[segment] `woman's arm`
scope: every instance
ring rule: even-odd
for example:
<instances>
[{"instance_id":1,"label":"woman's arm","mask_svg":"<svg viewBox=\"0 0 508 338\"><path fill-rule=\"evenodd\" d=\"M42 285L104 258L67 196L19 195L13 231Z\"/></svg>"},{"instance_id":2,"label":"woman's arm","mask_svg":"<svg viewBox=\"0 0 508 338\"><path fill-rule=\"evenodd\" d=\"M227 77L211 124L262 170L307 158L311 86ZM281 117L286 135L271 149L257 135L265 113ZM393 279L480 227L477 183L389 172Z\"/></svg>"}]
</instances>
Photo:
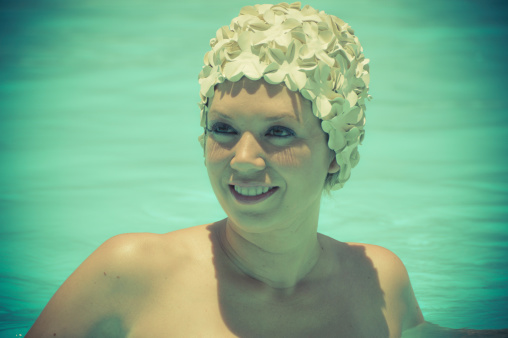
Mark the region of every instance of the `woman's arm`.
<instances>
[{"instance_id":1,"label":"woman's arm","mask_svg":"<svg viewBox=\"0 0 508 338\"><path fill-rule=\"evenodd\" d=\"M403 321L402 328L402 333L404 331L422 324L424 321L423 315L415 296L414 291L410 282L409 277L406 270L404 266L401 261L404 276L403 277L403 281L404 285L402 294L403 303L406 310Z\"/></svg>"},{"instance_id":2,"label":"woman's arm","mask_svg":"<svg viewBox=\"0 0 508 338\"><path fill-rule=\"evenodd\" d=\"M409 277L408 273L403 263L396 254L385 248L374 245L368 245L364 244L366 255L370 258L378 276L381 290L383 291L386 304L385 310L385 314L389 322L396 322L400 325L393 325L392 330L396 330L401 332L424 323L424 318L415 296Z\"/></svg>"},{"instance_id":3,"label":"woman's arm","mask_svg":"<svg viewBox=\"0 0 508 338\"><path fill-rule=\"evenodd\" d=\"M132 233L111 238L102 245L83 262L62 285L51 299L25 337L94 337L103 336L114 337L125 336L125 330L123 320L125 313L125 309L131 308L133 302L140 291L138 281L132 273L135 269L136 251L132 244Z\"/></svg>"}]
</instances>

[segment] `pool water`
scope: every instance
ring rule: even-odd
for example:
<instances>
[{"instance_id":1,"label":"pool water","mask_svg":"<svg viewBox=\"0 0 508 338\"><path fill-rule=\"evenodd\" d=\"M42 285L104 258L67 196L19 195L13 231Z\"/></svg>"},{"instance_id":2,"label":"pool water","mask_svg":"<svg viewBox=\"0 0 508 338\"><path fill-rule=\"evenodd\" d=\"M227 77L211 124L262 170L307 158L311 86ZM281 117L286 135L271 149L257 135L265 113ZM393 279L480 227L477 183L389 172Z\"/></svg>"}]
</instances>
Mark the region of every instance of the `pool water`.
<instances>
[{"instance_id":1,"label":"pool water","mask_svg":"<svg viewBox=\"0 0 508 338\"><path fill-rule=\"evenodd\" d=\"M0 337L23 336L64 279L99 245L113 235L126 232L165 232L218 220L225 216L209 184L197 138L200 134L197 78L208 43L217 28L228 23L245 3L231 8L231 1L181 1L176 5L157 0L110 2L95 0L69 3L63 0L23 1L2 1L0 60ZM371 63L371 93L374 98L368 105L366 137L360 151L362 158L346 187L323 200L319 231L339 240L372 243L388 247L404 261L426 321L452 328L498 329L508 327L508 217L507 206L508 104L505 88L508 30L506 4L502 1L449 0L445 2L408 0L356 1L315 0L310 5L341 17L354 28Z\"/></svg>"}]
</instances>

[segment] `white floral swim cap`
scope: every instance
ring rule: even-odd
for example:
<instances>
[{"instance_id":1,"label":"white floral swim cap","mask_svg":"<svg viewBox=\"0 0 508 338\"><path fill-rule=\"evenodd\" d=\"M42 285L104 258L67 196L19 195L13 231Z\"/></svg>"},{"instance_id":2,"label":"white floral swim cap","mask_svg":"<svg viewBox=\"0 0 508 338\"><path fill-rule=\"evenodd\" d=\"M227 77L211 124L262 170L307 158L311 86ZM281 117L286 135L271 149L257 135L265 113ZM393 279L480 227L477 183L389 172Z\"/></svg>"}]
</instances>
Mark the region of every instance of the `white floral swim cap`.
<instances>
[{"instance_id":1,"label":"white floral swim cap","mask_svg":"<svg viewBox=\"0 0 508 338\"><path fill-rule=\"evenodd\" d=\"M365 99L371 99L368 94L369 76L369 60L364 57L363 49L350 26L339 18L316 10L307 5L302 8L300 2L291 4L283 3L275 5L267 4L243 7L239 16L233 19L229 27L225 25L217 31L216 37L210 40L211 50L205 54L203 68L199 75L200 91L201 125L206 129L206 118L208 111L208 103L214 95L215 85L228 81L235 82L244 77L253 80L263 79L270 84L284 83L291 91L299 91L303 97L311 101L313 114L322 120L321 125L324 132L328 134L328 147L336 152L336 159L341 168L337 174L328 174L325 185L332 190L340 189L349 178L352 167L356 166L359 160L358 145L363 141L365 120ZM198 138L203 147L205 133Z\"/></svg>"}]
</instances>

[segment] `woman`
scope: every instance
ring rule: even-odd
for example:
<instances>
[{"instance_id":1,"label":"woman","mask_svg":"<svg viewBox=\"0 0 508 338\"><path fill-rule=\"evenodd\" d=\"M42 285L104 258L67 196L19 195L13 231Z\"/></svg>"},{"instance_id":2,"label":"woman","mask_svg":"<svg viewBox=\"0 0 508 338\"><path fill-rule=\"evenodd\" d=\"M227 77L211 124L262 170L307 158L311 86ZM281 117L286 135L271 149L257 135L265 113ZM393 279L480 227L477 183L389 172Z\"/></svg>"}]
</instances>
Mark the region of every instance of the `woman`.
<instances>
[{"instance_id":1,"label":"woman","mask_svg":"<svg viewBox=\"0 0 508 338\"><path fill-rule=\"evenodd\" d=\"M421 324L423 319L403 264L392 252L374 245L339 242L317 232L320 201L323 192L342 187L359 159L357 148L363 137L365 101L368 97L369 70L360 45L349 26L339 19L298 3L260 6L244 7L229 27L222 27L211 41L212 50L206 54L204 67L200 75L202 124L206 132L199 138L204 147L205 163L214 192L228 217L221 221L164 234L123 234L106 241L74 272L55 294L26 337L150 337L233 337L399 337L403 331Z\"/></svg>"}]
</instances>

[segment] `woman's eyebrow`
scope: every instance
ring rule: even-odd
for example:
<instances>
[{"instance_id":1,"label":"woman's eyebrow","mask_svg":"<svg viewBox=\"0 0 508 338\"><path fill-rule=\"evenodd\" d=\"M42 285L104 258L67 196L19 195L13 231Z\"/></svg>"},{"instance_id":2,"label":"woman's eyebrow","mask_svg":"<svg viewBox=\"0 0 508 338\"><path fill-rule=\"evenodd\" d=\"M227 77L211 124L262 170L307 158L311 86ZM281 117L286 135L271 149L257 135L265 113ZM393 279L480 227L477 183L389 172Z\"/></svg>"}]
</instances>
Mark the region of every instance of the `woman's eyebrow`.
<instances>
[{"instance_id":1,"label":"woman's eyebrow","mask_svg":"<svg viewBox=\"0 0 508 338\"><path fill-rule=\"evenodd\" d=\"M209 117L217 118L218 117L229 120L232 120L232 118L227 115L215 110L210 110L209 115Z\"/></svg>"},{"instance_id":2,"label":"woman's eyebrow","mask_svg":"<svg viewBox=\"0 0 508 338\"><path fill-rule=\"evenodd\" d=\"M276 121L284 119L291 119L296 121L300 120L294 117L296 116L286 113L279 113L279 114L271 116L265 117L266 120L271 121ZM216 115L221 118L228 120L233 120L233 118L225 114L218 111L213 110L208 113L213 117L217 117L214 115Z\"/></svg>"},{"instance_id":3,"label":"woman's eyebrow","mask_svg":"<svg viewBox=\"0 0 508 338\"><path fill-rule=\"evenodd\" d=\"M283 113L281 114L280 114L268 117L266 119L270 121L276 121L281 120L286 118L288 119L297 120L294 115L288 114Z\"/></svg>"}]
</instances>

